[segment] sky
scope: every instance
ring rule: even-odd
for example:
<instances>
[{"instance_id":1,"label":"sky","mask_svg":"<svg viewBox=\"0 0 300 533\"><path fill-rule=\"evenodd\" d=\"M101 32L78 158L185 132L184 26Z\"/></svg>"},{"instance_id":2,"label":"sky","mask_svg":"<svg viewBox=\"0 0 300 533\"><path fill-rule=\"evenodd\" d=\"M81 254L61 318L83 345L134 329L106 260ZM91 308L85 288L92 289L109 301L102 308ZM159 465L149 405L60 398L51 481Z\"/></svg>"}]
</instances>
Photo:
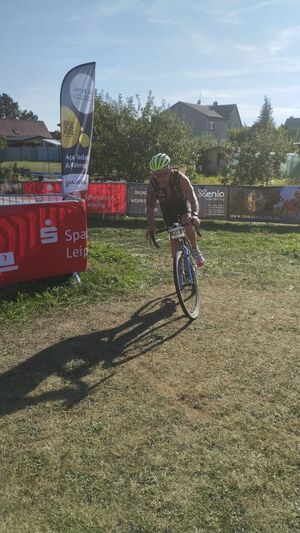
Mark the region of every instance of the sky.
<instances>
[{"instance_id":1,"label":"sky","mask_svg":"<svg viewBox=\"0 0 300 533\"><path fill-rule=\"evenodd\" d=\"M0 34L0 94L6 93L19 103L20 108L33 111L46 125L50 131L56 130L60 119L60 87L65 74L76 65L96 61L96 89L116 99L120 93L125 98L138 96L144 105L151 90L156 106L160 106L164 100L168 106L180 101L210 105L216 100L220 105L236 103L243 124L251 125L258 117L266 95L273 109L273 118L278 126L291 116L300 118L300 0L58 0L11 0L1 4Z\"/></svg>"}]
</instances>

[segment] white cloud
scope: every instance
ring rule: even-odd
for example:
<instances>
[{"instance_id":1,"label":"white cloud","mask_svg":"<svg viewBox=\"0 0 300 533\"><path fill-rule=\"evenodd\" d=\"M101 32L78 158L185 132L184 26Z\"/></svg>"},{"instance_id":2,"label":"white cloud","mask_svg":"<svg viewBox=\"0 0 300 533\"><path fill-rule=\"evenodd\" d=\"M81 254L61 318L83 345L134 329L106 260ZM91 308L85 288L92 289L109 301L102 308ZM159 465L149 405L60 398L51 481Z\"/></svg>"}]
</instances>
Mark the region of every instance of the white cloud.
<instances>
[{"instance_id":1,"label":"white cloud","mask_svg":"<svg viewBox=\"0 0 300 533\"><path fill-rule=\"evenodd\" d=\"M226 24L240 24L244 14L251 12L260 10L280 4L286 4L285 0L266 0L254 3L252 3L247 0L211 0L209 3L209 8L201 8L213 19L218 22Z\"/></svg>"},{"instance_id":2,"label":"white cloud","mask_svg":"<svg viewBox=\"0 0 300 533\"><path fill-rule=\"evenodd\" d=\"M272 55L276 55L281 52L291 47L296 40L297 44L297 49L299 45L300 26L291 27L281 30L276 36L276 38L266 43L265 49Z\"/></svg>"}]
</instances>

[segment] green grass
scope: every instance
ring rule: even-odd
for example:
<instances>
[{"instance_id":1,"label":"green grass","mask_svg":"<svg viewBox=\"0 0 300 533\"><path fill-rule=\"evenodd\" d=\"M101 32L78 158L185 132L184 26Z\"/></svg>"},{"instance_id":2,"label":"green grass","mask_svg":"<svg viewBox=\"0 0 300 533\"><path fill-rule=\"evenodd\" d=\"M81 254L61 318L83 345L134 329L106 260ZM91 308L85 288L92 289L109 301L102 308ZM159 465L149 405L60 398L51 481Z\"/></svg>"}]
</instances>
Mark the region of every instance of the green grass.
<instances>
[{"instance_id":1,"label":"green grass","mask_svg":"<svg viewBox=\"0 0 300 533\"><path fill-rule=\"evenodd\" d=\"M61 173L61 163L57 162L53 162L25 161L6 161L1 163L1 168L13 166L15 163L18 168L31 170L33 172L49 173L50 174L57 173Z\"/></svg>"},{"instance_id":2,"label":"green grass","mask_svg":"<svg viewBox=\"0 0 300 533\"><path fill-rule=\"evenodd\" d=\"M73 306L86 304L113 295L119 295L133 290L147 282L148 277L144 262L111 243L102 243L100 239L92 239L89 245L89 268L87 272L81 273L81 283L77 284L73 277L66 278L62 276L56 279L36 281L2 289L0 304L0 322L22 321L27 320L29 316L37 316L41 313L50 313L55 309L67 309Z\"/></svg>"},{"instance_id":3,"label":"green grass","mask_svg":"<svg viewBox=\"0 0 300 533\"><path fill-rule=\"evenodd\" d=\"M28 317L51 311L55 308L67 308L81 304L85 304L117 294L123 294L142 287L146 287L163 279L171 280L171 265L169 259L169 244L165 235L160 240L162 246L160 250L148 246L144 238L146 226L145 221L140 219L105 220L98 216L89 218L89 270L81 274L82 284L76 285L72 279L42 280L2 289L0 304L0 322L24 320ZM282 286L293 287L299 269L300 257L298 227L245 223L203 222L200 245L207 260L207 266L203 272L203 276L208 279L230 278L249 288L259 285L263 289L272 286Z\"/></svg>"},{"instance_id":4,"label":"green grass","mask_svg":"<svg viewBox=\"0 0 300 533\"><path fill-rule=\"evenodd\" d=\"M299 385L297 381L297 360L299 348L299 286L300 280L299 227L243 223L203 222L201 246L208 264L200 273L204 308L201 317L191 324L183 317L167 314L152 300L151 289L159 286L165 295L164 281L172 281L168 241L162 237L160 250L148 247L144 239L145 221L138 219L115 220L89 217L90 270L82 274L82 284L38 282L2 292L1 308L0 373L0 450L1 454L0 491L0 531L7 533L113 532L128 533L294 533L299 530L299 451L298 447Z\"/></svg>"}]
</instances>

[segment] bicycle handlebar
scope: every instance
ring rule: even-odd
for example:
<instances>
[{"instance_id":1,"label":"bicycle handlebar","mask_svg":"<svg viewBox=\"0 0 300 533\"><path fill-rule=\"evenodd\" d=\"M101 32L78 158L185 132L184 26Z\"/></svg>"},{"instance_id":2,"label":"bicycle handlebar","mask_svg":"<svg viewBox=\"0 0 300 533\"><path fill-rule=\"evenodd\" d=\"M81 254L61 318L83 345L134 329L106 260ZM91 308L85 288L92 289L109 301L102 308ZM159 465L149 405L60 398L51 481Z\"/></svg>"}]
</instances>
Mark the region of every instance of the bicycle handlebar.
<instances>
[{"instance_id":1,"label":"bicycle handlebar","mask_svg":"<svg viewBox=\"0 0 300 533\"><path fill-rule=\"evenodd\" d=\"M169 230L173 226L167 226L167 227L156 230L154 234L154 232L151 233L150 240L150 245L154 244L158 249L160 246L156 240L155 235L156 234L164 232ZM184 223L178 224L181 226L187 226L193 223L191 222L187 222L189 223ZM201 237L202 236L199 230L195 228L197 235Z\"/></svg>"}]
</instances>

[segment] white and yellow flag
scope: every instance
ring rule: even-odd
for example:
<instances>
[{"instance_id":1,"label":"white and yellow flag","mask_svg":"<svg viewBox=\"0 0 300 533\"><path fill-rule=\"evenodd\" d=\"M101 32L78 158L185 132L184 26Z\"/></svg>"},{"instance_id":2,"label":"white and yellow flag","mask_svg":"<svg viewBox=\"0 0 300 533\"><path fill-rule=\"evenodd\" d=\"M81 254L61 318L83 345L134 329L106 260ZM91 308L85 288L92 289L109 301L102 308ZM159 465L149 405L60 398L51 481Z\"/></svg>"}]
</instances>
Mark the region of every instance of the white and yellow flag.
<instances>
[{"instance_id":1,"label":"white and yellow flag","mask_svg":"<svg viewBox=\"0 0 300 533\"><path fill-rule=\"evenodd\" d=\"M61 150L62 173L63 191L65 194L88 190L88 186L89 176L88 172L92 140L94 109L95 83L95 62L80 65L74 68L67 73L62 83L60 97Z\"/></svg>"}]
</instances>

